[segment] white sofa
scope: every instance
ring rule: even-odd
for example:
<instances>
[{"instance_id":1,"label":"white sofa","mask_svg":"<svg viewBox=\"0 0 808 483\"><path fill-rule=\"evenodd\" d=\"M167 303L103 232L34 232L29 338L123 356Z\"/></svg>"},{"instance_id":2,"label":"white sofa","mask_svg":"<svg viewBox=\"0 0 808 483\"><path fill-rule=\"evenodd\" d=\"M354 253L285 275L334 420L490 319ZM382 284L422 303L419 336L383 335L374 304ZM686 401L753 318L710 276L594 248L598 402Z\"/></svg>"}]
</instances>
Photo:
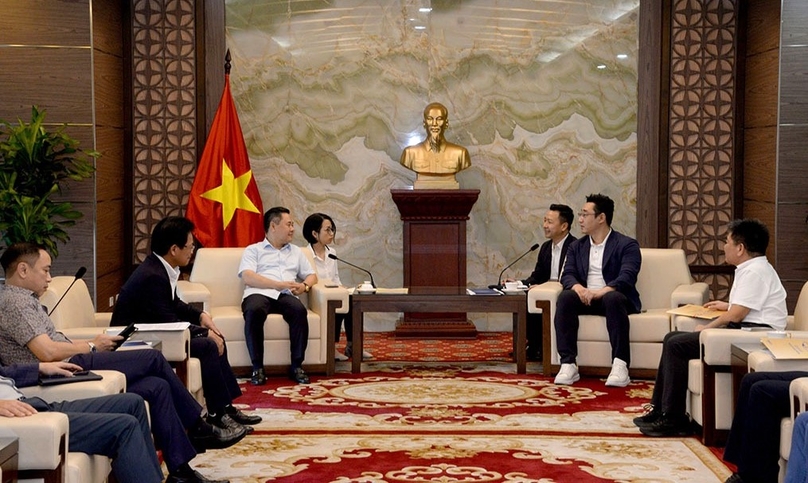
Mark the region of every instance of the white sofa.
<instances>
[{"instance_id":1,"label":"white sofa","mask_svg":"<svg viewBox=\"0 0 808 483\"><path fill-rule=\"evenodd\" d=\"M779 482L784 482L789 456L791 449L794 420L799 414L808 410L808 377L796 379L791 382L790 388L791 408L790 417L783 419L781 423L780 448L780 467Z\"/></svg>"},{"instance_id":2,"label":"white sofa","mask_svg":"<svg viewBox=\"0 0 808 483\"><path fill-rule=\"evenodd\" d=\"M684 304L702 304L707 301L709 292L707 284L693 281L682 249L667 249L641 248L642 262L636 286L642 302L642 313L630 315L630 341L631 357L630 372L633 377L655 378L661 354L663 339L672 329L671 317L666 311ZM609 373L612 362L610 345L604 317L584 314L580 319L577 363L582 374L603 376ZM555 329L553 322L556 300L563 288L559 282L548 282L528 290L528 312L541 313L540 303L549 301L550 313L544 316L543 332L544 374L551 375L557 372L560 360L557 351Z\"/></svg>"},{"instance_id":3,"label":"white sofa","mask_svg":"<svg viewBox=\"0 0 808 483\"><path fill-rule=\"evenodd\" d=\"M53 278L48 288L40 298L41 304L52 310L62 295L67 293L50 316L56 328L70 338L77 339L91 339L109 328L112 312L97 313L84 280L76 280L68 292L66 291L75 278L71 276L58 276ZM163 355L172 365L197 401L204 405L204 397L201 376L201 367L198 359L190 357L190 336L189 331L159 333L150 331L140 330L131 338L159 338L163 342L161 348Z\"/></svg>"},{"instance_id":4,"label":"white sofa","mask_svg":"<svg viewBox=\"0 0 808 483\"><path fill-rule=\"evenodd\" d=\"M702 426L702 437L704 444L713 446L722 443L728 435L734 412L734 406L731 370L731 346L736 343L755 342L766 336L767 330L750 331L719 329L707 329L700 333L701 358L690 360L688 370L688 411L692 419ZM788 317L787 328L796 337L808 337L808 306L808 282L801 290L793 315ZM776 371L797 370L801 363L796 361L776 361L763 352L750 354L748 362L751 371ZM676 318L676 326L678 330L692 330L695 324L691 318ZM705 388L712 388L711 393L705 393Z\"/></svg>"},{"instance_id":5,"label":"white sofa","mask_svg":"<svg viewBox=\"0 0 808 483\"><path fill-rule=\"evenodd\" d=\"M187 303L201 303L225 337L229 361L235 372L244 375L251 371L251 363L245 340L244 323L241 307L244 284L238 274L243 248L202 248L197 251L189 281L179 281L177 294ZM348 309L348 291L343 288L327 288L318 282L309 293L301 296L301 300L308 308L309 337L303 367L308 371L330 374L333 370L334 351L333 332L333 320L330 330L327 318L327 304L330 299L342 304L337 312L346 313ZM269 314L264 326L264 366L267 373L286 373L290 364L290 354L288 325L279 314Z\"/></svg>"},{"instance_id":6,"label":"white sofa","mask_svg":"<svg viewBox=\"0 0 808 483\"><path fill-rule=\"evenodd\" d=\"M67 454L69 425L67 416L61 413L46 413L22 418L2 418L0 425L1 432L9 431L19 438L19 481L35 481L81 483L104 483L111 469L110 460L105 456L73 452ZM125 375L116 371L93 371L103 376L101 381L80 382L49 387L33 386L21 390L28 397L40 397L49 402L94 397L124 392L126 387Z\"/></svg>"}]
</instances>

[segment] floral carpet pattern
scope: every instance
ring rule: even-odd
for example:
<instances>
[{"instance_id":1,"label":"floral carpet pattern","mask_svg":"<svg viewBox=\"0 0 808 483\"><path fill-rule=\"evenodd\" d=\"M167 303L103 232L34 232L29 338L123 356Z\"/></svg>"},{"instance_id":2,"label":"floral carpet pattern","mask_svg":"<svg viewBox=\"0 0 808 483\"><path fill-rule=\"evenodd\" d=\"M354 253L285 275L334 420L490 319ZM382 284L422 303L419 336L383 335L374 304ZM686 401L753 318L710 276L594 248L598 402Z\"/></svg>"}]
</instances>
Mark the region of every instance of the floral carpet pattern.
<instances>
[{"instance_id":1,"label":"floral carpet pattern","mask_svg":"<svg viewBox=\"0 0 808 483\"><path fill-rule=\"evenodd\" d=\"M722 482L730 473L720 460L694 438L643 438L631 422L651 396L652 383L634 380L627 388L606 388L603 379L584 379L572 386L557 386L544 376L513 374L513 364L440 364L436 365L376 363L361 374L340 373L330 378L314 376L310 385L296 385L285 379L271 378L267 386L243 386L245 394L236 402L264 417L254 433L232 448L201 454L191 463L208 477L229 478L232 483L282 482L343 483L456 483L669 482Z\"/></svg>"}]
</instances>

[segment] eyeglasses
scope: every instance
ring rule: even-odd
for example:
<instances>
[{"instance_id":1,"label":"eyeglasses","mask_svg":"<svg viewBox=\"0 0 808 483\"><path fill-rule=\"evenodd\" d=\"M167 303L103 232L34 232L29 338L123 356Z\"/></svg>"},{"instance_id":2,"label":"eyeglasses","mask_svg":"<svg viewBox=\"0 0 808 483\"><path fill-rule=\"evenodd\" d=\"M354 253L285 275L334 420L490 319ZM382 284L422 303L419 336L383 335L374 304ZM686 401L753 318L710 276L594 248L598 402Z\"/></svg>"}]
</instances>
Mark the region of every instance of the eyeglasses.
<instances>
[{"instance_id":1,"label":"eyeglasses","mask_svg":"<svg viewBox=\"0 0 808 483\"><path fill-rule=\"evenodd\" d=\"M597 216L597 213L589 213L581 211L583 212L577 212L578 217L584 218L588 216Z\"/></svg>"},{"instance_id":2,"label":"eyeglasses","mask_svg":"<svg viewBox=\"0 0 808 483\"><path fill-rule=\"evenodd\" d=\"M327 227L322 230L328 233L334 234L336 231L336 229L332 227Z\"/></svg>"},{"instance_id":3,"label":"eyeglasses","mask_svg":"<svg viewBox=\"0 0 808 483\"><path fill-rule=\"evenodd\" d=\"M183 249L191 248L191 250L193 250L197 247L196 246L194 242L189 243L191 244L187 244L180 248L182 249L185 250Z\"/></svg>"}]
</instances>

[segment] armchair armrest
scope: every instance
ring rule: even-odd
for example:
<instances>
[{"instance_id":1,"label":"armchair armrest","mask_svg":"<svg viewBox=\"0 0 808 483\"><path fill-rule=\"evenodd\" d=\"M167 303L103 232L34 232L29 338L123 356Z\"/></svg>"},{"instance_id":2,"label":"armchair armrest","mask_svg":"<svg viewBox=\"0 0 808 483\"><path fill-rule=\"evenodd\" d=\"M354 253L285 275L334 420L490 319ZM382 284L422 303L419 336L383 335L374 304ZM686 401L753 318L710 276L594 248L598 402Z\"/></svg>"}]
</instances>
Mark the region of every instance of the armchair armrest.
<instances>
[{"instance_id":1,"label":"armchair armrest","mask_svg":"<svg viewBox=\"0 0 808 483\"><path fill-rule=\"evenodd\" d=\"M136 324L138 329L131 338L133 340L161 340L161 351L166 360L170 362L177 362L184 361L190 357L190 329L178 330L149 330L149 324Z\"/></svg>"},{"instance_id":2,"label":"armchair armrest","mask_svg":"<svg viewBox=\"0 0 808 483\"><path fill-rule=\"evenodd\" d=\"M713 366L729 366L731 363L731 346L733 343L758 341L762 338L766 336L767 331L763 330L749 331L718 328L720 329L705 329L700 334L700 343L702 350L702 360L706 363Z\"/></svg>"},{"instance_id":3,"label":"armchair armrest","mask_svg":"<svg viewBox=\"0 0 808 483\"><path fill-rule=\"evenodd\" d=\"M57 469L65 458L68 444L67 440L69 427L68 415L56 412L42 412L28 417L0 418L0 432L4 433L8 430L19 438L18 466L20 470L52 470Z\"/></svg>"},{"instance_id":4,"label":"armchair armrest","mask_svg":"<svg viewBox=\"0 0 808 483\"><path fill-rule=\"evenodd\" d=\"M211 296L209 289L204 284L200 283L191 282L184 280L179 280L177 284L177 293L178 297L188 304L197 303L202 303L207 311Z\"/></svg>"},{"instance_id":5,"label":"armchair armrest","mask_svg":"<svg viewBox=\"0 0 808 483\"><path fill-rule=\"evenodd\" d=\"M562 285L558 282L550 281L533 287L528 291L527 296L528 313L542 313L536 306L536 300L550 301L553 304L563 289Z\"/></svg>"},{"instance_id":6,"label":"armchair armrest","mask_svg":"<svg viewBox=\"0 0 808 483\"><path fill-rule=\"evenodd\" d=\"M336 300L342 302L342 306L335 313L346 314L349 310L349 299L348 290L343 287L326 287L322 284L318 283L311 288L308 299L310 309L318 314L322 317L326 317L327 304L329 300Z\"/></svg>"},{"instance_id":7,"label":"armchair armrest","mask_svg":"<svg viewBox=\"0 0 808 483\"><path fill-rule=\"evenodd\" d=\"M111 320L112 316L112 312L95 312L94 315L95 323L96 327L109 327Z\"/></svg>"},{"instance_id":8,"label":"armchair armrest","mask_svg":"<svg viewBox=\"0 0 808 483\"><path fill-rule=\"evenodd\" d=\"M791 396L791 413L792 419L808 409L808 377L796 378L791 382L789 391Z\"/></svg>"},{"instance_id":9,"label":"armchair armrest","mask_svg":"<svg viewBox=\"0 0 808 483\"><path fill-rule=\"evenodd\" d=\"M671 295L671 308L676 308L681 305L690 304L702 305L708 301L709 293L709 287L706 283L700 282L690 284L680 285L674 289Z\"/></svg>"},{"instance_id":10,"label":"armchair armrest","mask_svg":"<svg viewBox=\"0 0 808 483\"><path fill-rule=\"evenodd\" d=\"M126 391L126 380L125 375L117 371L111 370L93 370L104 378L99 381L86 381L50 386L31 386L19 389L27 397L39 397L47 402L51 402L89 398L121 393Z\"/></svg>"}]
</instances>

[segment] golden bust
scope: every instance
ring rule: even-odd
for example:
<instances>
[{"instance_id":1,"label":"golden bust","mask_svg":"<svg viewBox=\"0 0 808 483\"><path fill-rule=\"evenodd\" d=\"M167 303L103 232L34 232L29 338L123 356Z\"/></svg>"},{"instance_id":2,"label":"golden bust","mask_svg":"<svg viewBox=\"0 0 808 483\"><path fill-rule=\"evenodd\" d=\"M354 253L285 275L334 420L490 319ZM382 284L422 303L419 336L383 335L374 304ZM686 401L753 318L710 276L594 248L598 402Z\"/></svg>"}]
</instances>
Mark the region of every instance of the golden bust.
<instances>
[{"instance_id":1,"label":"golden bust","mask_svg":"<svg viewBox=\"0 0 808 483\"><path fill-rule=\"evenodd\" d=\"M407 168L416 172L418 176L414 185L414 189L458 189L459 185L454 174L466 168L471 165L468 151L463 147L446 141L443 134L448 126L448 109L440 103L431 103L424 109L424 126L428 138L421 143L405 148L400 159L400 163Z\"/></svg>"}]
</instances>

